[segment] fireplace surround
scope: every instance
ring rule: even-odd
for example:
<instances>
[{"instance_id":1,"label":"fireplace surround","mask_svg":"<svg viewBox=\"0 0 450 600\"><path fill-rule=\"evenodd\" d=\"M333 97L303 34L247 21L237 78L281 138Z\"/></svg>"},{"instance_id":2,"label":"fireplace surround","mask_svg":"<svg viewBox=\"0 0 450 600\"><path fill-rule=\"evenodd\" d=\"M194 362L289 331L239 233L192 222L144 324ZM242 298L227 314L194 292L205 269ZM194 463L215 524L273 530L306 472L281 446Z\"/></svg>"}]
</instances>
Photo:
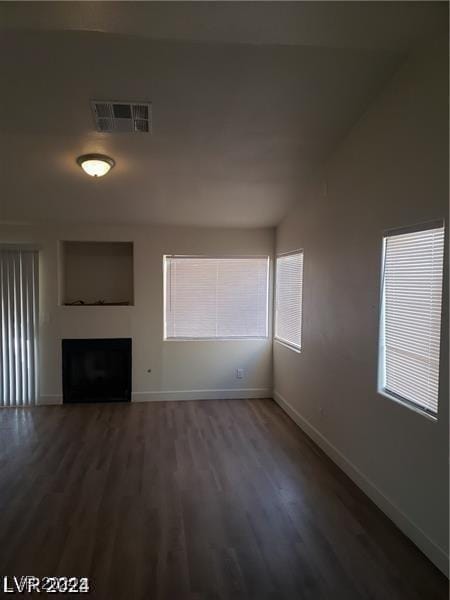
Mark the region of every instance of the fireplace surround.
<instances>
[{"instance_id":1,"label":"fireplace surround","mask_svg":"<svg viewBox=\"0 0 450 600\"><path fill-rule=\"evenodd\" d=\"M62 348L63 403L127 402L131 401L131 375L132 343L131 338L104 338L102 339L62 339Z\"/></svg>"}]
</instances>

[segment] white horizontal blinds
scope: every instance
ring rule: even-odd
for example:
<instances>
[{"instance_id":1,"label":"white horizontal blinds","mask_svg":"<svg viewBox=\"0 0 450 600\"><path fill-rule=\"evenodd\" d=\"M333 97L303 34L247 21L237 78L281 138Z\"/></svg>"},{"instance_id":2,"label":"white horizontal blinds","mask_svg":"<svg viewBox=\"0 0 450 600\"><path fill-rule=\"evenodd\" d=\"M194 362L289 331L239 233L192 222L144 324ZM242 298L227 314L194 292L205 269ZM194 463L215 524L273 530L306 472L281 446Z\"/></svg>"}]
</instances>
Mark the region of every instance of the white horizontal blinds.
<instances>
[{"instance_id":1,"label":"white horizontal blinds","mask_svg":"<svg viewBox=\"0 0 450 600\"><path fill-rule=\"evenodd\" d=\"M268 257L264 258L254 258L218 259L217 264L218 271L217 290L217 329L219 337L266 337L268 333L267 329L268 321Z\"/></svg>"},{"instance_id":2,"label":"white horizontal blinds","mask_svg":"<svg viewBox=\"0 0 450 600\"><path fill-rule=\"evenodd\" d=\"M216 337L216 313L217 309L216 294L217 269L214 261L200 258L184 259L172 257L166 259L166 337L170 338L181 337Z\"/></svg>"},{"instance_id":3,"label":"white horizontal blinds","mask_svg":"<svg viewBox=\"0 0 450 600\"><path fill-rule=\"evenodd\" d=\"M173 257L165 257L166 279L165 334L167 338L230 338L267 337L268 293L268 257L246 258Z\"/></svg>"},{"instance_id":4,"label":"white horizontal blinds","mask_svg":"<svg viewBox=\"0 0 450 600\"><path fill-rule=\"evenodd\" d=\"M420 406L426 411L436 414L438 406L439 367L444 239L444 227L428 229L385 237L384 263L382 337L384 360L383 384L386 391Z\"/></svg>"},{"instance_id":5,"label":"white horizontal blinds","mask_svg":"<svg viewBox=\"0 0 450 600\"><path fill-rule=\"evenodd\" d=\"M0 353L0 406L26 406L35 404L38 390L37 345L38 311L38 255L37 251L4 249L0 248L0 332L1 336Z\"/></svg>"},{"instance_id":6,"label":"white horizontal blinds","mask_svg":"<svg viewBox=\"0 0 450 600\"><path fill-rule=\"evenodd\" d=\"M301 348L302 326L302 305L303 283L303 251L290 254L277 256L276 267L276 312L275 337L299 349Z\"/></svg>"}]
</instances>

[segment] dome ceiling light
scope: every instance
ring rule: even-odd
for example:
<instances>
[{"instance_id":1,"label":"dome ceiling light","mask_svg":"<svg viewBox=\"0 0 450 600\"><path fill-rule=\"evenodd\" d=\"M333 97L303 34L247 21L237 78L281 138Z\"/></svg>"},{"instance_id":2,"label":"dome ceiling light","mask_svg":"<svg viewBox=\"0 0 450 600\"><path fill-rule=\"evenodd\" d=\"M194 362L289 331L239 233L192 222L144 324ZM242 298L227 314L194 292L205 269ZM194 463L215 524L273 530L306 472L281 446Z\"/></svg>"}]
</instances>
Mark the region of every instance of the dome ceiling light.
<instances>
[{"instance_id":1,"label":"dome ceiling light","mask_svg":"<svg viewBox=\"0 0 450 600\"><path fill-rule=\"evenodd\" d=\"M115 165L115 161L111 158L107 156L100 154L87 154L81 156L77 158L78 165L82 168L84 172L90 176L95 177L101 177L107 174L110 170Z\"/></svg>"}]
</instances>

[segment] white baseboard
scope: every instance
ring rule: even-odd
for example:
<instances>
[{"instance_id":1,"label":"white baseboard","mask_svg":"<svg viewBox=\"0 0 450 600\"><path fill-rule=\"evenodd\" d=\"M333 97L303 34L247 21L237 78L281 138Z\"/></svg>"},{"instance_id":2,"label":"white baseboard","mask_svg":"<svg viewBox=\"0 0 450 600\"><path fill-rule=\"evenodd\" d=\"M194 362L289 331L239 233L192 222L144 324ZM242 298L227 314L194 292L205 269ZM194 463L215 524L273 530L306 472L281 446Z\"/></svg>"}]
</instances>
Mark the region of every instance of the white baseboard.
<instances>
[{"instance_id":1,"label":"white baseboard","mask_svg":"<svg viewBox=\"0 0 450 600\"><path fill-rule=\"evenodd\" d=\"M43 405L58 405L63 403L62 395L56 394L52 394L50 395L40 395L38 400L37 403L38 406Z\"/></svg>"},{"instance_id":2,"label":"white baseboard","mask_svg":"<svg viewBox=\"0 0 450 600\"><path fill-rule=\"evenodd\" d=\"M225 399L271 398L272 398L272 392L271 388L236 388L234 389L207 389L179 391L158 391L132 392L132 402L167 401L192 400ZM37 405L55 405L62 404L62 395L54 394L40 395Z\"/></svg>"},{"instance_id":3,"label":"white baseboard","mask_svg":"<svg viewBox=\"0 0 450 600\"><path fill-rule=\"evenodd\" d=\"M443 549L430 539L424 531L419 527L397 506L344 455L332 444L279 393L275 390L272 397L277 403L310 438L337 464L398 527L405 535L411 539L432 562L448 577L449 573L449 556Z\"/></svg>"},{"instance_id":4,"label":"white baseboard","mask_svg":"<svg viewBox=\"0 0 450 600\"><path fill-rule=\"evenodd\" d=\"M174 391L159 391L137 392L132 392L132 402L167 401L192 400L232 399L267 398L272 398L272 390L269 388L238 388L236 389L206 389L196 390Z\"/></svg>"}]
</instances>

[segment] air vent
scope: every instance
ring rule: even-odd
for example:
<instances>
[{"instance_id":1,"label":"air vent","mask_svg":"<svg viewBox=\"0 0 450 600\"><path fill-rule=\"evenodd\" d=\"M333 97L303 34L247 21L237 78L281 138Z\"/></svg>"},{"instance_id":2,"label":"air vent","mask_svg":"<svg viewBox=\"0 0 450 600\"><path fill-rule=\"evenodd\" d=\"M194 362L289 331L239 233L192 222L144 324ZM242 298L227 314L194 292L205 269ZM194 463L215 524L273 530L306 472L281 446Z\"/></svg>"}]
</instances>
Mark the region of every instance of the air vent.
<instances>
[{"instance_id":1,"label":"air vent","mask_svg":"<svg viewBox=\"0 0 450 600\"><path fill-rule=\"evenodd\" d=\"M97 131L111 133L117 132L140 133L151 133L152 128L151 117L151 104L142 102L137 103L133 102L97 101L93 100L91 106Z\"/></svg>"}]
</instances>

